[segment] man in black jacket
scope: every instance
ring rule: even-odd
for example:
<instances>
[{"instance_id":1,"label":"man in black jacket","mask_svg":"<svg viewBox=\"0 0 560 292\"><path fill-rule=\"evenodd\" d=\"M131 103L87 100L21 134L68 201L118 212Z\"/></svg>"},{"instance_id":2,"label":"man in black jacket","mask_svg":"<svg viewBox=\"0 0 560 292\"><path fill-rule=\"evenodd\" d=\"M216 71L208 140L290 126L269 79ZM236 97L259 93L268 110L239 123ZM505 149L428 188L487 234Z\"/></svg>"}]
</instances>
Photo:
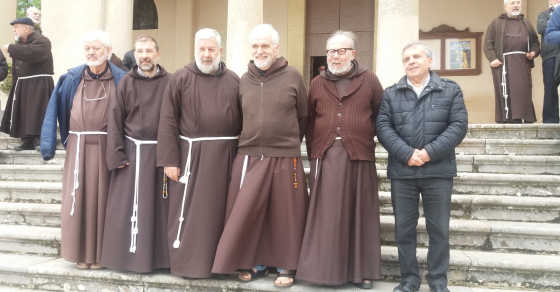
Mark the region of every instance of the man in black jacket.
<instances>
[{"instance_id":1,"label":"man in black jacket","mask_svg":"<svg viewBox=\"0 0 560 292\"><path fill-rule=\"evenodd\" d=\"M8 73L8 67L5 56L3 54L1 50L0 53L0 82L4 80L7 77Z\"/></svg>"},{"instance_id":2,"label":"man in black jacket","mask_svg":"<svg viewBox=\"0 0 560 292\"><path fill-rule=\"evenodd\" d=\"M559 123L559 100L558 87L560 83L555 80L556 69L560 62L560 47L556 44L551 44L547 43L544 36L545 36L546 29L552 13L556 7L560 2L559 0L549 0L550 8L540 13L538 17L537 28L538 33L541 34L541 47L542 67L543 73L544 93L543 108L542 115L543 123Z\"/></svg>"},{"instance_id":3,"label":"man in black jacket","mask_svg":"<svg viewBox=\"0 0 560 292\"><path fill-rule=\"evenodd\" d=\"M457 174L454 148L461 143L467 132L468 125L467 112L459 85L451 80L442 79L435 73L430 71L433 52L426 46L419 43L411 43L403 49L403 62L406 74L398 83L386 89L383 95L377 120L377 133L379 141L389 153L387 175L391 182L391 190L392 204L395 217L395 235L401 272L401 282L393 292L407 292L418 291L421 281L416 254L416 228L419 215L418 204L420 194L422 194L424 214L430 242L427 259L428 271L426 278L432 292L447 292L447 271L449 263L449 227L453 179Z\"/></svg>"}]
</instances>

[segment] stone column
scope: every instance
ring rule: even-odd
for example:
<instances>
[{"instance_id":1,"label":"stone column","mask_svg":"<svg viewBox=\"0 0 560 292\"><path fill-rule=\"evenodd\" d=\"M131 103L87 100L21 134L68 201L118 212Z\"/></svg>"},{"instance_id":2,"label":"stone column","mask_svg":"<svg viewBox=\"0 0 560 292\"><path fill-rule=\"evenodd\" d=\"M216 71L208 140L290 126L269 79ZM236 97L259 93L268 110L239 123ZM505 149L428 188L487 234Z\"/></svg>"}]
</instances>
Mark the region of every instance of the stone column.
<instances>
[{"instance_id":1,"label":"stone column","mask_svg":"<svg viewBox=\"0 0 560 292\"><path fill-rule=\"evenodd\" d=\"M297 68L303 75L305 63L305 28L306 6L306 0L289 0L288 5L288 50L287 59L289 60L289 64Z\"/></svg>"},{"instance_id":2,"label":"stone column","mask_svg":"<svg viewBox=\"0 0 560 292\"><path fill-rule=\"evenodd\" d=\"M12 61L8 54L4 52L2 48L5 44L9 43L13 43L15 42L14 38L14 34L12 30L12 26L9 25L10 22L16 19L16 15L17 1L15 0L0 0L0 35L0 49L6 58L8 63Z\"/></svg>"},{"instance_id":3,"label":"stone column","mask_svg":"<svg viewBox=\"0 0 560 292\"><path fill-rule=\"evenodd\" d=\"M377 0L377 23L374 56L376 73L380 81L384 88L394 84L405 74L402 59L402 49L408 43L419 40L419 15L418 4L419 0Z\"/></svg>"},{"instance_id":4,"label":"stone column","mask_svg":"<svg viewBox=\"0 0 560 292\"><path fill-rule=\"evenodd\" d=\"M101 16L103 19L103 28L100 28L109 34L113 48L113 53L117 55L121 59L123 59L125 53L133 49L132 39L133 5L133 0L104 0L104 12Z\"/></svg>"},{"instance_id":5,"label":"stone column","mask_svg":"<svg viewBox=\"0 0 560 292\"><path fill-rule=\"evenodd\" d=\"M249 39L249 35L252 29L257 25L263 23L263 0L228 0L227 40L227 67L235 72L240 76L247 71L247 63L251 60Z\"/></svg>"}]
</instances>

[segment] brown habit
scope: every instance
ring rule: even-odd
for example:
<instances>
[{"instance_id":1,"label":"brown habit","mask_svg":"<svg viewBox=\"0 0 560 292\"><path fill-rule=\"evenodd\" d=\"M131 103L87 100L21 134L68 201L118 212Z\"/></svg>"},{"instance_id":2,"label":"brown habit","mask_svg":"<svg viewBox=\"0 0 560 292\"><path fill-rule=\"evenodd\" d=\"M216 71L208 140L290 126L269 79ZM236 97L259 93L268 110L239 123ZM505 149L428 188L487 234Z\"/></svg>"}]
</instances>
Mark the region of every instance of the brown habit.
<instances>
[{"instance_id":1,"label":"brown habit","mask_svg":"<svg viewBox=\"0 0 560 292\"><path fill-rule=\"evenodd\" d=\"M145 273L150 272L155 269L169 267L169 256L167 242L168 200L162 197L163 180L163 168L156 168L157 144L144 144L140 146L140 162L136 161L137 147L133 141L125 137L125 135L140 141L156 141L157 137L160 112L163 95L171 76L161 66L159 75L152 78L140 76L135 65L119 82L116 99L111 101L108 124L107 151L107 166L112 171L107 204L103 244L102 265L107 268ZM131 219L133 212L137 163L140 163L138 186L138 230L135 253L130 252L131 242ZM117 168L130 163L122 169Z\"/></svg>"},{"instance_id":2,"label":"brown habit","mask_svg":"<svg viewBox=\"0 0 560 292\"><path fill-rule=\"evenodd\" d=\"M232 180L229 187L225 229L220 241L214 262L213 273L231 273L238 269L250 269L257 264L290 270L296 270L304 230L308 204L307 185L301 159L300 143L304 135L307 121L307 103L306 92L301 75L296 69L288 65L284 58L278 58L261 78L253 62L249 62L249 71L243 75L240 81L240 92L244 118L239 150L233 166ZM245 159L247 159L246 172L241 186L242 172Z\"/></svg>"},{"instance_id":3,"label":"brown habit","mask_svg":"<svg viewBox=\"0 0 560 292\"><path fill-rule=\"evenodd\" d=\"M80 145L77 146L78 136L74 134L69 134L67 145L63 176L61 228L61 243L62 255L64 259L71 262L100 263L107 196L110 176L105 158L106 154L107 135L82 135L80 139ZM115 82L110 69L100 78L94 80L85 70L82 74L82 79L74 97L70 117L70 131L80 132L87 131L96 131L107 132L109 101L115 98ZM75 191L74 215L70 215L73 203L71 194L74 186L74 178L75 162L77 147L79 147L79 186Z\"/></svg>"},{"instance_id":4,"label":"brown habit","mask_svg":"<svg viewBox=\"0 0 560 292\"><path fill-rule=\"evenodd\" d=\"M311 171L309 180L311 189L310 202L305 232L299 260L297 278L317 284L330 285L339 285L351 281L359 284L364 279L380 279L381 272L380 221L377 176L374 157L375 143L371 143L375 134L375 123L383 90L376 75L354 62L355 66L347 75L338 77L326 72L312 81L309 92L309 119L306 140L308 151L316 153L310 161ZM349 153L355 152L359 145L369 145L368 154L355 160ZM325 136L329 145L323 153L318 150L326 143L321 139L318 144L316 140ZM338 132L343 140L334 140L337 136L331 125L341 126ZM361 122L345 121L346 116ZM317 170L317 156L320 157ZM366 127L363 123L368 123L371 127Z\"/></svg>"},{"instance_id":5,"label":"brown habit","mask_svg":"<svg viewBox=\"0 0 560 292\"><path fill-rule=\"evenodd\" d=\"M169 181L169 205L168 238L171 272L177 275L194 278L206 278L211 276L212 265L219 240L223 229L228 187L231 175L231 169L237 150L237 140L193 141L189 183L184 206L183 198L185 184ZM235 73L227 69L224 63L215 75L203 74L193 62L175 72L165 92L161 111L158 136L157 165L161 167L180 167L181 175L185 175L185 166L190 143L179 138L179 134L189 138L212 137L228 137L240 135L242 121L238 91L239 79ZM183 221L180 232L180 244L178 248L172 247L177 238L181 211L184 207Z\"/></svg>"},{"instance_id":6,"label":"brown habit","mask_svg":"<svg viewBox=\"0 0 560 292\"><path fill-rule=\"evenodd\" d=\"M13 85L10 92L0 127L0 131L8 134L12 137L21 138L28 136L39 136L47 107L50 97L54 88L54 82L51 76L39 77L17 80L21 77L26 77L45 74L50 75L54 74L53 67L53 59L51 51L51 44L49 39L33 31L27 38L25 44L21 41L17 44L9 44L9 54L13 61ZM12 119L12 125L10 130L10 119ZM17 97L14 103L14 94Z\"/></svg>"}]
</instances>

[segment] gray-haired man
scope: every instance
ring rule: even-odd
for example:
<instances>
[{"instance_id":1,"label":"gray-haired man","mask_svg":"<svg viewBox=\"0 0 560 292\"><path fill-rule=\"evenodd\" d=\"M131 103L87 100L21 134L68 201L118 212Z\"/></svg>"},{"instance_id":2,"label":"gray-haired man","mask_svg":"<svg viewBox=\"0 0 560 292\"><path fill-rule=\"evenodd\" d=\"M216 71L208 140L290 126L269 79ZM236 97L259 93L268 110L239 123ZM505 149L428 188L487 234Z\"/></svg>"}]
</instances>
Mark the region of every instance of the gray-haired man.
<instances>
[{"instance_id":1,"label":"gray-haired man","mask_svg":"<svg viewBox=\"0 0 560 292\"><path fill-rule=\"evenodd\" d=\"M426 278L432 292L447 292L447 272L449 261L449 225L453 179L457 174L454 148L459 145L467 133L467 112L459 85L451 80L441 78L430 70L433 61L432 52L427 46L419 43L413 43L405 46L402 56L406 74L398 83L386 89L383 95L377 120L377 135L380 142L389 152L389 160L387 175L391 182L391 194L395 220L395 236L398 249L401 274L401 282L393 292L410 292L418 290L421 282L416 254L416 228L419 215L418 204L420 194L422 194L424 214L430 242L427 261L428 271Z\"/></svg>"}]
</instances>

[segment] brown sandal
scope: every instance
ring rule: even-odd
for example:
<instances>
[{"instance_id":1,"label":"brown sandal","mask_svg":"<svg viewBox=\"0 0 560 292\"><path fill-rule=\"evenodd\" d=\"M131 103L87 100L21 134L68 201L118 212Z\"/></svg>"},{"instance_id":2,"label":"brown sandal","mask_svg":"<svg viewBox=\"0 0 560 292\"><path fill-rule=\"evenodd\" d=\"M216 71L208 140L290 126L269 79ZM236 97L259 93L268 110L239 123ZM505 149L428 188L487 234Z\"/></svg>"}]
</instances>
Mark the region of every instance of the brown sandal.
<instances>
[{"instance_id":1,"label":"brown sandal","mask_svg":"<svg viewBox=\"0 0 560 292\"><path fill-rule=\"evenodd\" d=\"M77 269L81 270L85 270L90 269L90 265L86 263L77 263L76 266Z\"/></svg>"},{"instance_id":2,"label":"brown sandal","mask_svg":"<svg viewBox=\"0 0 560 292\"><path fill-rule=\"evenodd\" d=\"M106 269L99 263L94 263L96 264L91 264L90 268L93 270L99 270Z\"/></svg>"}]
</instances>

